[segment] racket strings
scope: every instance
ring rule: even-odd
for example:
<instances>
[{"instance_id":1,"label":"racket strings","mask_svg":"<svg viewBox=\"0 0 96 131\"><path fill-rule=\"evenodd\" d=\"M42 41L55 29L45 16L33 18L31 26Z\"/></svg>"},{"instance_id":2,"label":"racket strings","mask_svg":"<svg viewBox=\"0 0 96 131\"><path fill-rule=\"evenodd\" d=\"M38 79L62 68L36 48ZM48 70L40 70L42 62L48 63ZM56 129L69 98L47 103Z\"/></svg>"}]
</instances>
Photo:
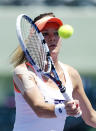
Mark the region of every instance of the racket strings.
<instances>
[{"instance_id":1,"label":"racket strings","mask_svg":"<svg viewBox=\"0 0 96 131\"><path fill-rule=\"evenodd\" d=\"M33 33L32 37L29 38L29 44L27 46L28 50L30 53L30 54L34 60L36 64L40 67L40 69L44 70L45 66L43 62L44 60L44 53L42 52L44 52L41 45L39 39L38 41L38 37L34 34ZM33 43L33 44L32 45L32 43Z\"/></svg>"},{"instance_id":2,"label":"racket strings","mask_svg":"<svg viewBox=\"0 0 96 131\"><path fill-rule=\"evenodd\" d=\"M21 25L22 29L23 40L24 40L28 51L30 55L33 59L36 64L36 66L37 64L39 68L44 71L45 70L46 62L46 54L45 49L44 49L41 41L39 37L38 38L38 34L34 28L31 24L24 20L22 20L22 27Z\"/></svg>"}]
</instances>

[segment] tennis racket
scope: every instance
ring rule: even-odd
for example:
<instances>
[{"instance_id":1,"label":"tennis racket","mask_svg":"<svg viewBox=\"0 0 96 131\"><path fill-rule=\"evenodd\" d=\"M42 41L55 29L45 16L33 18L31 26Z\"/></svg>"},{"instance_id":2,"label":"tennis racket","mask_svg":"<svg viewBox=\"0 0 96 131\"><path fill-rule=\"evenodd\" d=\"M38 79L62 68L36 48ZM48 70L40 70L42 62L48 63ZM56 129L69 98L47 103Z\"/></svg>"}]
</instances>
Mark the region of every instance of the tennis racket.
<instances>
[{"instance_id":1,"label":"tennis racket","mask_svg":"<svg viewBox=\"0 0 96 131\"><path fill-rule=\"evenodd\" d=\"M37 75L42 79L41 75L42 76L43 75L51 79L56 83L59 88L61 92L68 101L72 100L72 98L70 98L70 96L66 93L66 89L63 85L62 87L62 82L60 80L55 68L54 64L50 55L49 49L45 40L42 34L39 30L37 26L34 23L31 18L24 14L22 14L17 17L16 26L17 36L19 40L21 47L26 57L29 62L33 67L36 72ZM78 115L75 116L78 117L82 114L81 113ZM49 72L52 72L53 76L49 74L51 73Z\"/></svg>"}]
</instances>

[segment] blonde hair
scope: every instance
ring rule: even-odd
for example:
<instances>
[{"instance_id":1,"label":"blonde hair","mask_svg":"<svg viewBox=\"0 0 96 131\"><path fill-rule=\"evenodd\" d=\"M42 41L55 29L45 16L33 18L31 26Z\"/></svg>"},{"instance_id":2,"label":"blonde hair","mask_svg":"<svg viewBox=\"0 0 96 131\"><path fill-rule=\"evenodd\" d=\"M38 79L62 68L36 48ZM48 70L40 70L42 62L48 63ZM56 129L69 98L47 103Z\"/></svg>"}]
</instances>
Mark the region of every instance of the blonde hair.
<instances>
[{"instance_id":1,"label":"blonde hair","mask_svg":"<svg viewBox=\"0 0 96 131\"><path fill-rule=\"evenodd\" d=\"M11 57L10 62L14 67L19 66L17 65L24 63L22 62L26 62L26 59L24 53L21 48L20 45L19 45L12 54Z\"/></svg>"}]
</instances>

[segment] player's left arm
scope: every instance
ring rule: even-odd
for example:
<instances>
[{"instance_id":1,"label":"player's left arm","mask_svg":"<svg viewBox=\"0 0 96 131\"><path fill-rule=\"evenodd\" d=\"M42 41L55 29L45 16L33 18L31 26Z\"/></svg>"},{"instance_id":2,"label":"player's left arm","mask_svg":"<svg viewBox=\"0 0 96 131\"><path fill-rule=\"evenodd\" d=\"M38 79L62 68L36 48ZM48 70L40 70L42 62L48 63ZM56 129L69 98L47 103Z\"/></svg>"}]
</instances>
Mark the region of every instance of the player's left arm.
<instances>
[{"instance_id":1,"label":"player's left arm","mask_svg":"<svg viewBox=\"0 0 96 131\"><path fill-rule=\"evenodd\" d=\"M81 78L79 74L76 70L72 69L71 72L71 77L74 88L73 91L73 98L79 100L80 107L82 111L82 117L86 124L88 124L88 125L93 127L96 128L96 112L93 108L89 100L86 95L84 90L83 85Z\"/></svg>"}]
</instances>

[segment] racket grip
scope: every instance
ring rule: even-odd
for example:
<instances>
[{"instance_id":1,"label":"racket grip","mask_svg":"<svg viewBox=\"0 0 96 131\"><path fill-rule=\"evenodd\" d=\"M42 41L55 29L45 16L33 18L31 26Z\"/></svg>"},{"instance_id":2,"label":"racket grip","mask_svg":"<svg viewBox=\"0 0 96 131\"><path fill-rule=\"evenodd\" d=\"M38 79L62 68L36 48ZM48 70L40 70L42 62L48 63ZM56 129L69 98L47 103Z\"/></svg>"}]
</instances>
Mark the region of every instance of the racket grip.
<instances>
[{"instance_id":1,"label":"racket grip","mask_svg":"<svg viewBox=\"0 0 96 131\"><path fill-rule=\"evenodd\" d=\"M73 98L69 96L65 91L64 93L62 93L64 97L67 101L69 101L73 100ZM76 117L77 118L81 116L82 115L82 111L79 111L81 112L73 117Z\"/></svg>"}]
</instances>

